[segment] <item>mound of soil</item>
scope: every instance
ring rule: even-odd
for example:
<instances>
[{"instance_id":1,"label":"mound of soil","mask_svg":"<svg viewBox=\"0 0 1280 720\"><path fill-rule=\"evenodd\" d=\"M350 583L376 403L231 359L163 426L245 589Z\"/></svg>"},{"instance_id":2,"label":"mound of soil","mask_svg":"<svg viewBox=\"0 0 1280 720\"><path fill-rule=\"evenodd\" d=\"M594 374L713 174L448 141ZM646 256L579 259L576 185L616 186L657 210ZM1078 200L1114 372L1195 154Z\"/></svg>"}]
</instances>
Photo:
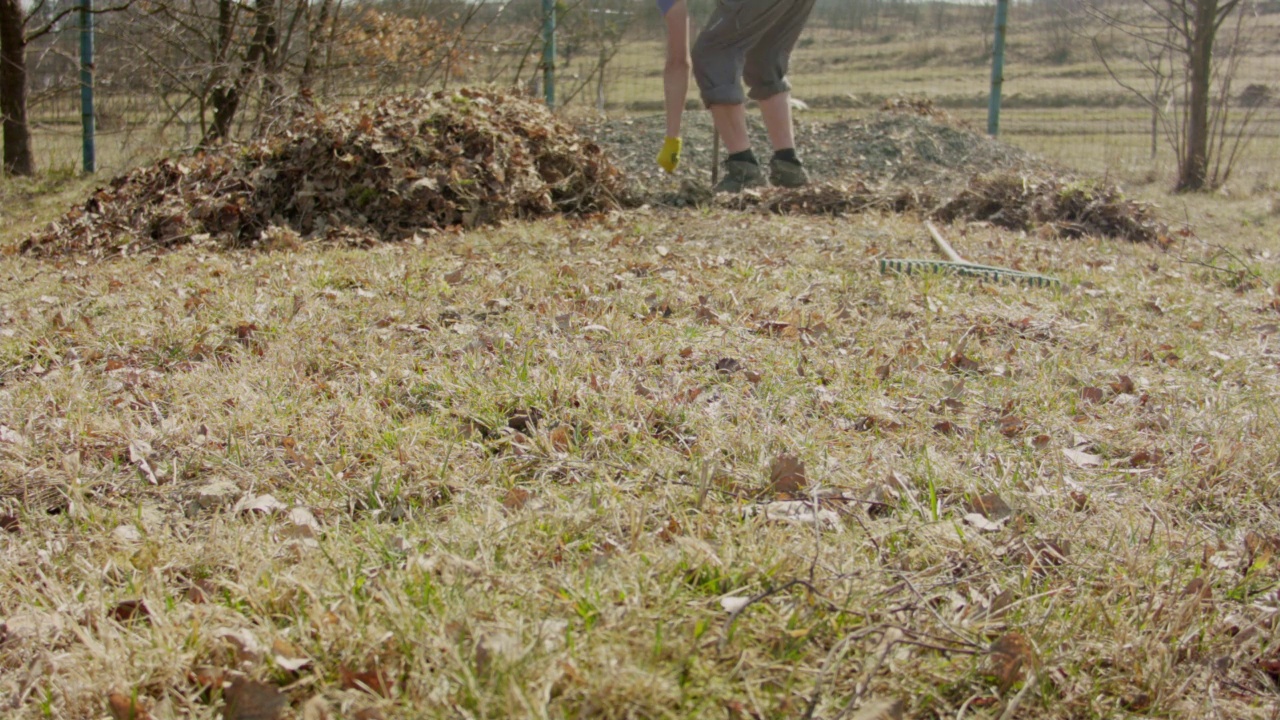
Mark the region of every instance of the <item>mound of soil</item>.
<instances>
[{"instance_id":1,"label":"mound of soil","mask_svg":"<svg viewBox=\"0 0 1280 720\"><path fill-rule=\"evenodd\" d=\"M714 204L734 209L776 213L843 215L867 211L914 212L948 222L958 220L986 222L1017 230L1047 228L1062 237L1105 236L1144 242L1162 240L1168 232L1149 205L1128 200L1116 186L1064 172L1021 150L973 130L924 101L888 100L881 111L863 120L824 123L796 121L797 146L814 184L797 190L770 188L733 197L712 197L709 191L712 131L707 113L687 112L682 130L685 142L679 181L664 174L653 160L665 134L665 119L656 117L587 122L580 125L584 134L596 139L625 171L630 194L651 203L678 206ZM755 115L750 117L753 146L762 151L769 147L766 131Z\"/></svg>"},{"instance_id":2,"label":"mound of soil","mask_svg":"<svg viewBox=\"0 0 1280 720\"><path fill-rule=\"evenodd\" d=\"M814 181L861 182L871 186L911 184L913 189L942 197L961 190L975 174L998 172L1021 172L1041 169L1045 165L1030 154L967 128L964 124L930 108L888 104L885 110L864 119L829 122L804 120L803 114L797 115L795 131L797 149ZM598 142L625 173L631 190L639 197L657 197L673 183L657 166L654 159L665 135L665 122L662 116L588 121L578 124L581 132ZM712 128L708 112L686 112L682 128L684 143L680 174L706 183L710 180ZM754 112L748 116L754 149L766 160L769 143L764 126Z\"/></svg>"},{"instance_id":3,"label":"mound of soil","mask_svg":"<svg viewBox=\"0 0 1280 720\"><path fill-rule=\"evenodd\" d=\"M211 242L223 247L242 247L285 239L342 237L366 240L399 240L418 232L568 212L591 212L618 207L623 179L598 144L584 138L532 99L492 92L463 90L418 96L400 96L299 115L276 132L241 146L223 147L204 155L162 161L118 177L43 231L28 237L19 250L39 254L86 253L98 255L164 248L194 242Z\"/></svg>"}]
</instances>

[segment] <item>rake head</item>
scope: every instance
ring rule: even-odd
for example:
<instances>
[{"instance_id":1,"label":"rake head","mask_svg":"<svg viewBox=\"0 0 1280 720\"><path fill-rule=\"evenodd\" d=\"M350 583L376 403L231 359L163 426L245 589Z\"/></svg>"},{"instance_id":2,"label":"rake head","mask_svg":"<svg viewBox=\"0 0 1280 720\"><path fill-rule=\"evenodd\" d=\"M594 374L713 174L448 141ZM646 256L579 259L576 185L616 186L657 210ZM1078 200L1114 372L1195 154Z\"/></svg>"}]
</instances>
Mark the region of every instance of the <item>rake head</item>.
<instances>
[{"instance_id":1,"label":"rake head","mask_svg":"<svg viewBox=\"0 0 1280 720\"><path fill-rule=\"evenodd\" d=\"M992 282L1014 281L1036 287L1061 287L1061 282L1056 278L1009 269L970 263L915 259L894 259L886 258L879 261L881 274L893 271L901 274L928 273L946 273L978 278Z\"/></svg>"}]
</instances>

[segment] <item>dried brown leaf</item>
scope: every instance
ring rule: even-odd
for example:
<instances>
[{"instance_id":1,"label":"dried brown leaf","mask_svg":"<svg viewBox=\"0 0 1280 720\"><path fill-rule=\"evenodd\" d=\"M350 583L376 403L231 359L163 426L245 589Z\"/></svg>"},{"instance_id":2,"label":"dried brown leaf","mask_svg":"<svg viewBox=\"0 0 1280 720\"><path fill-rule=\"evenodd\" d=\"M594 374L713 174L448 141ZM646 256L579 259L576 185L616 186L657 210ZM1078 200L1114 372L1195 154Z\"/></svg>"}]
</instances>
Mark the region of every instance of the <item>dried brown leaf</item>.
<instances>
[{"instance_id":1,"label":"dried brown leaf","mask_svg":"<svg viewBox=\"0 0 1280 720\"><path fill-rule=\"evenodd\" d=\"M262 659L266 651L254 633L247 629L239 629L225 628L216 632L216 636L230 646L238 663L243 663L255 664Z\"/></svg>"},{"instance_id":2,"label":"dried brown leaf","mask_svg":"<svg viewBox=\"0 0 1280 720\"><path fill-rule=\"evenodd\" d=\"M672 516L668 521L657 533L657 537L664 542L673 542L679 535L683 534L683 529L680 523Z\"/></svg>"},{"instance_id":3,"label":"dried brown leaf","mask_svg":"<svg viewBox=\"0 0 1280 720\"><path fill-rule=\"evenodd\" d=\"M1156 449L1141 449L1134 453L1129 459L1128 463L1130 467L1137 468L1148 466L1157 466L1163 464L1165 457L1163 451Z\"/></svg>"},{"instance_id":4,"label":"dried brown leaf","mask_svg":"<svg viewBox=\"0 0 1280 720\"><path fill-rule=\"evenodd\" d=\"M959 412L963 410L965 406L963 402L953 397L947 397L940 402L928 407L930 411L937 414L944 414L950 412Z\"/></svg>"},{"instance_id":5,"label":"dried brown leaf","mask_svg":"<svg viewBox=\"0 0 1280 720\"><path fill-rule=\"evenodd\" d=\"M1072 448L1063 448L1062 452L1072 463L1081 468L1096 467L1101 467L1103 460L1101 456L1089 453Z\"/></svg>"},{"instance_id":6,"label":"dried brown leaf","mask_svg":"<svg viewBox=\"0 0 1280 720\"><path fill-rule=\"evenodd\" d=\"M871 415L867 415L853 422L852 427L856 432L865 432L878 429L885 431L895 431L904 428L903 424L894 420Z\"/></svg>"},{"instance_id":7,"label":"dried brown leaf","mask_svg":"<svg viewBox=\"0 0 1280 720\"><path fill-rule=\"evenodd\" d=\"M376 668L362 671L356 671L344 666L339 668L340 687L347 690L358 690L384 697L390 697L391 682L382 670Z\"/></svg>"},{"instance_id":8,"label":"dried brown leaf","mask_svg":"<svg viewBox=\"0 0 1280 720\"><path fill-rule=\"evenodd\" d=\"M1012 438L1019 435L1027 429L1027 423L1023 418L1011 415L1007 415L1000 418L999 422L1001 435Z\"/></svg>"},{"instance_id":9,"label":"dried brown leaf","mask_svg":"<svg viewBox=\"0 0 1280 720\"><path fill-rule=\"evenodd\" d=\"M700 387L693 387L679 392L672 398L674 403L687 403L692 402L702 395L704 389Z\"/></svg>"},{"instance_id":10,"label":"dried brown leaf","mask_svg":"<svg viewBox=\"0 0 1280 720\"><path fill-rule=\"evenodd\" d=\"M1212 586L1203 576L1192 579L1183 589L1182 595L1188 597L1194 597L1202 601L1208 601L1212 596Z\"/></svg>"},{"instance_id":11,"label":"dried brown leaf","mask_svg":"<svg viewBox=\"0 0 1280 720\"><path fill-rule=\"evenodd\" d=\"M202 578L197 578L190 583L184 594L187 600L195 604L206 604L216 593L216 587L210 580Z\"/></svg>"},{"instance_id":12,"label":"dried brown leaf","mask_svg":"<svg viewBox=\"0 0 1280 720\"><path fill-rule=\"evenodd\" d=\"M187 680L204 692L216 689L222 689L226 681L226 672L222 668L206 665L193 667L187 674Z\"/></svg>"},{"instance_id":13,"label":"dried brown leaf","mask_svg":"<svg viewBox=\"0 0 1280 720\"><path fill-rule=\"evenodd\" d=\"M759 334L771 336L792 336L796 334L796 330L791 323L773 320L759 322L755 330Z\"/></svg>"},{"instance_id":14,"label":"dried brown leaf","mask_svg":"<svg viewBox=\"0 0 1280 720\"><path fill-rule=\"evenodd\" d=\"M750 708L743 702L736 700L724 700L723 706L730 720L764 720L765 716L759 712Z\"/></svg>"},{"instance_id":15,"label":"dried brown leaf","mask_svg":"<svg viewBox=\"0 0 1280 720\"><path fill-rule=\"evenodd\" d=\"M515 411L508 418L508 427L519 432L526 433L532 432L543 417L542 412L537 408L532 407Z\"/></svg>"},{"instance_id":16,"label":"dried brown leaf","mask_svg":"<svg viewBox=\"0 0 1280 720\"><path fill-rule=\"evenodd\" d=\"M1034 575L1039 576L1046 575L1054 568L1065 563L1071 546L1067 540L1050 539L1048 540L1033 540L1025 541L1019 555Z\"/></svg>"},{"instance_id":17,"label":"dried brown leaf","mask_svg":"<svg viewBox=\"0 0 1280 720\"><path fill-rule=\"evenodd\" d=\"M1110 383L1111 389L1118 394L1134 394L1136 390L1135 382L1127 375L1119 375L1116 381Z\"/></svg>"},{"instance_id":18,"label":"dried brown leaf","mask_svg":"<svg viewBox=\"0 0 1280 720\"><path fill-rule=\"evenodd\" d=\"M966 430L957 424L949 420L945 420L932 426L934 430L944 435L962 435L966 434Z\"/></svg>"},{"instance_id":19,"label":"dried brown leaf","mask_svg":"<svg viewBox=\"0 0 1280 720\"><path fill-rule=\"evenodd\" d=\"M567 452L571 448L573 436L571 428L566 425L559 425L550 432L548 438L551 445L552 449L558 452Z\"/></svg>"},{"instance_id":20,"label":"dried brown leaf","mask_svg":"<svg viewBox=\"0 0 1280 720\"><path fill-rule=\"evenodd\" d=\"M1080 392L1081 398L1086 402L1096 404L1103 402L1104 396L1103 391L1099 388L1091 386L1085 386Z\"/></svg>"},{"instance_id":21,"label":"dried brown leaf","mask_svg":"<svg viewBox=\"0 0 1280 720\"><path fill-rule=\"evenodd\" d=\"M1079 491L1072 491L1068 494L1072 501L1072 509L1078 512L1088 509L1089 505L1089 498L1087 494Z\"/></svg>"},{"instance_id":22,"label":"dried brown leaf","mask_svg":"<svg viewBox=\"0 0 1280 720\"><path fill-rule=\"evenodd\" d=\"M276 686L242 677L236 677L224 691L223 696L226 704L223 713L224 720L275 720L280 717L288 704L288 698Z\"/></svg>"},{"instance_id":23,"label":"dried brown leaf","mask_svg":"<svg viewBox=\"0 0 1280 720\"><path fill-rule=\"evenodd\" d=\"M111 692L108 697L108 708L113 720L151 720L152 716L149 711L149 703L143 697L133 697L117 692Z\"/></svg>"},{"instance_id":24,"label":"dried brown leaf","mask_svg":"<svg viewBox=\"0 0 1280 720\"><path fill-rule=\"evenodd\" d=\"M722 358L715 363L715 370L721 374L730 375L742 369L742 365L738 360L731 358Z\"/></svg>"},{"instance_id":25,"label":"dried brown leaf","mask_svg":"<svg viewBox=\"0 0 1280 720\"><path fill-rule=\"evenodd\" d=\"M794 455L782 454L773 459L770 468L770 481L768 489L773 494L799 495L808 485L808 480L805 474L805 464Z\"/></svg>"},{"instance_id":26,"label":"dried brown leaf","mask_svg":"<svg viewBox=\"0 0 1280 720\"><path fill-rule=\"evenodd\" d=\"M994 676L1002 694L1008 691L1011 687L1024 678L1036 661L1033 649L1025 637L1017 631L1012 631L1000 637L990 646L988 659L990 674Z\"/></svg>"},{"instance_id":27,"label":"dried brown leaf","mask_svg":"<svg viewBox=\"0 0 1280 720\"><path fill-rule=\"evenodd\" d=\"M1135 713L1144 713L1151 707L1153 700L1149 693L1141 691L1126 695L1121 700L1121 706L1130 712Z\"/></svg>"},{"instance_id":28,"label":"dried brown leaf","mask_svg":"<svg viewBox=\"0 0 1280 720\"><path fill-rule=\"evenodd\" d=\"M1009 589L1003 590L990 600L987 609L988 616L993 619L998 619L1006 615L1009 608L1013 605L1015 598L1013 591Z\"/></svg>"},{"instance_id":29,"label":"dried brown leaf","mask_svg":"<svg viewBox=\"0 0 1280 720\"><path fill-rule=\"evenodd\" d=\"M111 618L119 622L129 622L139 620L149 622L151 614L144 600L138 599L136 600L127 600L117 603L108 613Z\"/></svg>"},{"instance_id":30,"label":"dried brown leaf","mask_svg":"<svg viewBox=\"0 0 1280 720\"><path fill-rule=\"evenodd\" d=\"M1001 520L1012 516L1012 510L1006 502L997 494L993 493L970 498L966 503L966 508L969 512L979 514L990 520Z\"/></svg>"},{"instance_id":31,"label":"dried brown leaf","mask_svg":"<svg viewBox=\"0 0 1280 720\"><path fill-rule=\"evenodd\" d=\"M311 659L293 644L283 638L277 637L272 644L272 656L278 667L290 672L296 672L311 664Z\"/></svg>"},{"instance_id":32,"label":"dried brown leaf","mask_svg":"<svg viewBox=\"0 0 1280 720\"><path fill-rule=\"evenodd\" d=\"M532 497L532 493L526 489L517 487L513 487L507 493L503 500L503 507L508 511L516 511L524 508L528 503Z\"/></svg>"},{"instance_id":33,"label":"dried brown leaf","mask_svg":"<svg viewBox=\"0 0 1280 720\"><path fill-rule=\"evenodd\" d=\"M948 356L942 364L942 368L949 372L978 373L981 369L980 364L962 353L963 352L957 352Z\"/></svg>"}]
</instances>

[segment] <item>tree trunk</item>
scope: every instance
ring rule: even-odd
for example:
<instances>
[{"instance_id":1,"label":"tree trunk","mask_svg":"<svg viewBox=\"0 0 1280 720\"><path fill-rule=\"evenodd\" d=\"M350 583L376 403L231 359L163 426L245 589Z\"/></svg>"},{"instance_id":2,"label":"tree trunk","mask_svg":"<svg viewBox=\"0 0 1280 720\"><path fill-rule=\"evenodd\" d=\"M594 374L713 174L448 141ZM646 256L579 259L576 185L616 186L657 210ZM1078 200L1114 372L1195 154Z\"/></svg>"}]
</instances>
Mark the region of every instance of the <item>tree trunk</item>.
<instances>
[{"instance_id":1,"label":"tree trunk","mask_svg":"<svg viewBox=\"0 0 1280 720\"><path fill-rule=\"evenodd\" d=\"M240 96L239 89L235 83L229 86L222 86L214 89L211 96L211 103L213 107L213 120L208 134L201 142L201 147L209 147L218 141L229 137L232 125L239 106Z\"/></svg>"},{"instance_id":2,"label":"tree trunk","mask_svg":"<svg viewBox=\"0 0 1280 720\"><path fill-rule=\"evenodd\" d=\"M6 173L24 176L35 175L35 165L27 116L27 78L25 53L26 45L24 22L25 14L20 0L0 0L0 113L3 117L3 166Z\"/></svg>"},{"instance_id":3,"label":"tree trunk","mask_svg":"<svg viewBox=\"0 0 1280 720\"><path fill-rule=\"evenodd\" d=\"M325 30L333 0L323 0L320 6L318 16L314 24L309 26L306 44L303 66L299 79L299 94L306 98L311 99L319 49L325 43Z\"/></svg>"},{"instance_id":4,"label":"tree trunk","mask_svg":"<svg viewBox=\"0 0 1280 720\"><path fill-rule=\"evenodd\" d=\"M1150 158L1153 162L1157 158L1158 148L1158 138L1160 111L1158 105L1153 104L1151 109L1150 146Z\"/></svg>"},{"instance_id":5,"label":"tree trunk","mask_svg":"<svg viewBox=\"0 0 1280 720\"><path fill-rule=\"evenodd\" d=\"M1187 125L1186 142L1180 162L1177 190L1181 192L1202 190L1206 185L1209 136L1209 116L1212 52L1216 30L1215 20L1218 7L1218 0L1198 0L1194 4L1194 23L1188 49L1189 105L1187 109Z\"/></svg>"},{"instance_id":6,"label":"tree trunk","mask_svg":"<svg viewBox=\"0 0 1280 720\"><path fill-rule=\"evenodd\" d=\"M280 34L279 29L279 13L274 0L267 0L258 2L259 26L264 28L261 58L263 68L264 84L262 100L264 104L272 103L281 93L283 89L278 75L279 67Z\"/></svg>"},{"instance_id":7,"label":"tree trunk","mask_svg":"<svg viewBox=\"0 0 1280 720\"><path fill-rule=\"evenodd\" d=\"M232 45L235 20L235 11L233 0L219 0L218 47L215 59L214 73L221 75L221 81L211 90L210 99L214 115L212 124L201 141L200 146L207 147L228 134L239 103L239 96L234 82L230 80L230 65L233 52Z\"/></svg>"},{"instance_id":8,"label":"tree trunk","mask_svg":"<svg viewBox=\"0 0 1280 720\"><path fill-rule=\"evenodd\" d=\"M276 42L273 0L257 0L253 10L256 20L255 32L238 75L214 90L211 99L214 106L214 117L209 136L202 141L201 146L208 146L217 141L229 138L235 118L245 91L260 65L265 63Z\"/></svg>"}]
</instances>

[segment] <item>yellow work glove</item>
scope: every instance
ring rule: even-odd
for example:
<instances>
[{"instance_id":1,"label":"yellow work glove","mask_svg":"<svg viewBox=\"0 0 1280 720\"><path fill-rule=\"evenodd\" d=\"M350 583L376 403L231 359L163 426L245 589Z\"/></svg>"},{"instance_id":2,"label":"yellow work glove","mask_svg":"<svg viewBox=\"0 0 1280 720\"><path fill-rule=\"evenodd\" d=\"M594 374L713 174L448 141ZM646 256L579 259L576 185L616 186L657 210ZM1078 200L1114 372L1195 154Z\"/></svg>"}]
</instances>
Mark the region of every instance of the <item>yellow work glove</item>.
<instances>
[{"instance_id":1,"label":"yellow work glove","mask_svg":"<svg viewBox=\"0 0 1280 720\"><path fill-rule=\"evenodd\" d=\"M663 146L657 156L657 164L669 174L674 173L679 164L682 145L682 140L678 137L666 137Z\"/></svg>"}]
</instances>

